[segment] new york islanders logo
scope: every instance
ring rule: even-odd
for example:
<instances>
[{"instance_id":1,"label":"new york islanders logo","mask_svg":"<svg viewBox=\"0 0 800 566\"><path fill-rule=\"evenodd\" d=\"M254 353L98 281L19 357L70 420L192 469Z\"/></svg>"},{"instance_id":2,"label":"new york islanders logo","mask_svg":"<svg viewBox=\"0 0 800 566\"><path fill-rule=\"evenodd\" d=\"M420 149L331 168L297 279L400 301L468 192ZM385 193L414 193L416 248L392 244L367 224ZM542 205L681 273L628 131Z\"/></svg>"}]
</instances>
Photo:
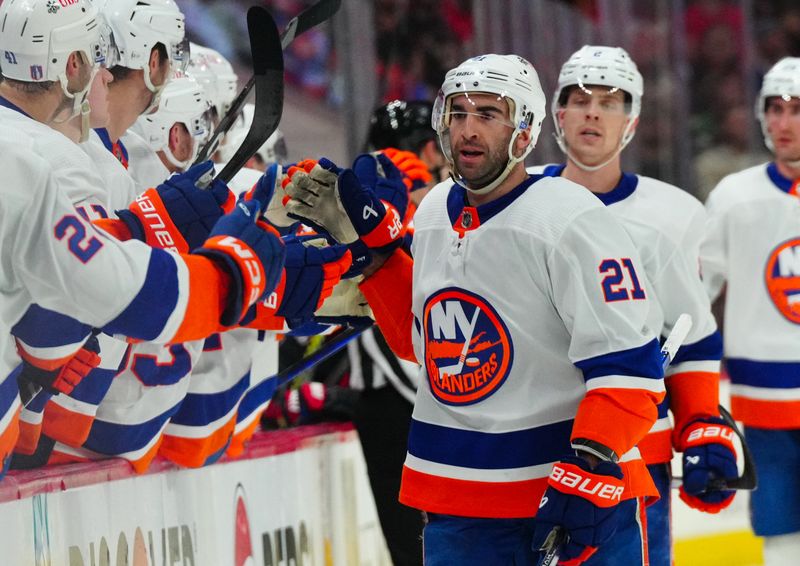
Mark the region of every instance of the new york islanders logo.
<instances>
[{"instance_id":1,"label":"new york islanders logo","mask_svg":"<svg viewBox=\"0 0 800 566\"><path fill-rule=\"evenodd\" d=\"M765 281L768 293L779 312L787 319L796 324L800 324L800 238L794 238L780 244L770 253L765 270Z\"/></svg>"},{"instance_id":2,"label":"new york islanders logo","mask_svg":"<svg viewBox=\"0 0 800 566\"><path fill-rule=\"evenodd\" d=\"M437 292L426 301L424 312L425 365L431 389L435 397L443 403L453 405L465 405L477 403L491 396L502 384L510 372L513 360L513 347L507 327L492 306L480 296L459 288L448 288Z\"/></svg>"}]
</instances>

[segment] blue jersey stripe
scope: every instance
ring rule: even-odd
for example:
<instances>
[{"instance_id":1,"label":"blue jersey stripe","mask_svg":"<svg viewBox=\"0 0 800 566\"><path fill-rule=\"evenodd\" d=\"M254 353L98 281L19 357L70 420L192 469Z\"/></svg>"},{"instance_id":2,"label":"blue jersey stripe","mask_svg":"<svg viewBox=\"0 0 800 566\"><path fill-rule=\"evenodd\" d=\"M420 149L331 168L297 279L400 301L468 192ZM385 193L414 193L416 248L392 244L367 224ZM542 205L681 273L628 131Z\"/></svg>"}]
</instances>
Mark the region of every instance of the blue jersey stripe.
<instances>
[{"instance_id":1,"label":"blue jersey stripe","mask_svg":"<svg viewBox=\"0 0 800 566\"><path fill-rule=\"evenodd\" d=\"M83 447L98 453L110 455L115 455L142 449L156 436L167 421L178 409L181 403L179 402L166 411L147 421L137 424L121 424L98 420L94 420L89 436Z\"/></svg>"},{"instance_id":2,"label":"blue jersey stripe","mask_svg":"<svg viewBox=\"0 0 800 566\"><path fill-rule=\"evenodd\" d=\"M247 391L239 406L237 416L237 423L247 418L260 406L271 399L277 387L277 377L270 377L259 384L255 387Z\"/></svg>"},{"instance_id":3,"label":"blue jersey stripe","mask_svg":"<svg viewBox=\"0 0 800 566\"><path fill-rule=\"evenodd\" d=\"M427 423L412 419L409 437L409 453L421 459L448 465L478 469L505 469L525 467L545 464L558 460L571 452L570 439L573 423L572 419L531 429L502 433L491 433L463 430Z\"/></svg>"},{"instance_id":4,"label":"blue jersey stripe","mask_svg":"<svg viewBox=\"0 0 800 566\"><path fill-rule=\"evenodd\" d=\"M97 406L103 400L107 393L118 370L114 370L99 368L95 368L81 380L69 395L69 397L82 402Z\"/></svg>"},{"instance_id":5,"label":"blue jersey stripe","mask_svg":"<svg viewBox=\"0 0 800 566\"><path fill-rule=\"evenodd\" d=\"M659 379L663 379L663 373L660 350L658 341L654 339L643 346L609 353L576 362L575 365L583 371L585 381L599 377L614 375Z\"/></svg>"},{"instance_id":6,"label":"blue jersey stripe","mask_svg":"<svg viewBox=\"0 0 800 566\"><path fill-rule=\"evenodd\" d=\"M237 383L227 390L219 393L205 394L191 393L186 395L179 411L171 418L174 424L189 426L205 426L227 415L244 394L249 384L249 371Z\"/></svg>"},{"instance_id":7,"label":"blue jersey stripe","mask_svg":"<svg viewBox=\"0 0 800 566\"><path fill-rule=\"evenodd\" d=\"M142 287L137 295L120 315L102 329L109 334L120 334L137 338L147 341L152 340L160 335L177 304L179 295L179 285L176 262L175 258L163 250L152 249L145 280ZM161 308L154 307L159 304Z\"/></svg>"},{"instance_id":8,"label":"blue jersey stripe","mask_svg":"<svg viewBox=\"0 0 800 566\"><path fill-rule=\"evenodd\" d=\"M12 334L30 346L38 348L47 348L79 343L86 339L91 332L91 327L65 315L46 309L34 304L30 306L22 318L12 329Z\"/></svg>"},{"instance_id":9,"label":"blue jersey stripe","mask_svg":"<svg viewBox=\"0 0 800 566\"><path fill-rule=\"evenodd\" d=\"M21 373L22 365L19 365L12 371L0 385L0 419L6 414L19 394L19 389L17 381L17 377Z\"/></svg>"},{"instance_id":10,"label":"blue jersey stripe","mask_svg":"<svg viewBox=\"0 0 800 566\"><path fill-rule=\"evenodd\" d=\"M722 356L723 346L722 338L720 332L716 331L706 337L694 343L682 345L679 349L671 364L674 365L685 362L694 361L715 361L720 360Z\"/></svg>"},{"instance_id":11,"label":"blue jersey stripe","mask_svg":"<svg viewBox=\"0 0 800 566\"><path fill-rule=\"evenodd\" d=\"M800 388L800 362L768 362L743 359L731 358L726 360L726 366L732 382L735 384L777 389L790 388Z\"/></svg>"}]
</instances>

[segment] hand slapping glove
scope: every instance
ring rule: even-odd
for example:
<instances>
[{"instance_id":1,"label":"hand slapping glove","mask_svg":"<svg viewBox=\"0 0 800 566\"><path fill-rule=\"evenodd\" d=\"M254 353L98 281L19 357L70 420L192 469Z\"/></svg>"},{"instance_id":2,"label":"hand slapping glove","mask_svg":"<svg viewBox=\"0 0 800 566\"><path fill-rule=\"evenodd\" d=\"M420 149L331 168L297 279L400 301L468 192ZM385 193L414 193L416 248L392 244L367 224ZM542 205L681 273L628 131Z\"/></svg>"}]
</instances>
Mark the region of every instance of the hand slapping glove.
<instances>
[{"instance_id":1,"label":"hand slapping glove","mask_svg":"<svg viewBox=\"0 0 800 566\"><path fill-rule=\"evenodd\" d=\"M132 238L138 239L156 248L171 249L180 253L187 253L203 244L215 223L226 213L231 211L235 203L235 196L221 180L214 180L207 189L201 188L213 173L213 162L207 161L189 168L186 172L173 175L155 188L150 188L143 193L126 209L116 211L117 216L126 224Z\"/></svg>"},{"instance_id":2,"label":"hand slapping glove","mask_svg":"<svg viewBox=\"0 0 800 566\"><path fill-rule=\"evenodd\" d=\"M400 245L404 230L403 220L408 200L407 193L399 172L386 156L367 155L358 157L353 169L342 169L323 157L318 163L304 162L300 166L289 169L285 190L290 199L286 204L288 214L331 236L337 242L349 245L353 255L353 263L359 267L368 264L370 251L389 253ZM390 178L389 173L396 174L396 178ZM380 194L390 197L385 200Z\"/></svg>"}]
</instances>

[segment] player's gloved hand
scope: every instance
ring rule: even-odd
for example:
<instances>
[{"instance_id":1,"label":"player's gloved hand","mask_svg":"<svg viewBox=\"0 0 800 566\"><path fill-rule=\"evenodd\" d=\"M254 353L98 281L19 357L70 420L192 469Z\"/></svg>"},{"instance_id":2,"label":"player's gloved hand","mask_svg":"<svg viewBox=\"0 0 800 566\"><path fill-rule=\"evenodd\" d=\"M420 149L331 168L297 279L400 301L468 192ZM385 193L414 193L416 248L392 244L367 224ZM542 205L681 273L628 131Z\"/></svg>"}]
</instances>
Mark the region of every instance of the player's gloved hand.
<instances>
[{"instance_id":1,"label":"player's gloved hand","mask_svg":"<svg viewBox=\"0 0 800 566\"><path fill-rule=\"evenodd\" d=\"M690 507L709 513L717 513L731 504L736 492L732 490L719 489L726 480L733 480L738 478L736 450L733 443L735 432L720 418L710 417L696 420L683 429L678 449L682 451L683 483L679 490L679 496Z\"/></svg>"},{"instance_id":2,"label":"player's gloved hand","mask_svg":"<svg viewBox=\"0 0 800 566\"><path fill-rule=\"evenodd\" d=\"M623 473L618 465L609 461L602 461L593 470L586 460L578 456L569 456L554 464L548 480L548 486L542 498L535 519L534 537L532 547L535 552L541 548L551 530L557 526L564 528L569 536L568 541L561 549L559 566L577 566L593 555L600 547L612 538L624 516L618 509L624 490Z\"/></svg>"},{"instance_id":3,"label":"player's gloved hand","mask_svg":"<svg viewBox=\"0 0 800 566\"><path fill-rule=\"evenodd\" d=\"M413 152L399 150L395 148L387 148L380 151L392 160L394 164L403 174L403 181L409 191L414 191L426 187L431 181L433 177L424 162Z\"/></svg>"},{"instance_id":4,"label":"player's gloved hand","mask_svg":"<svg viewBox=\"0 0 800 566\"><path fill-rule=\"evenodd\" d=\"M49 393L54 394L62 393L69 394L81 381L87 375L100 364L101 359L99 355L100 349L97 337L91 336L85 343L83 347L79 350L66 362L61 366L51 369L47 369L36 366L27 357L23 357L23 366L21 372L18 376L18 381L22 384L26 382L35 383Z\"/></svg>"},{"instance_id":5,"label":"player's gloved hand","mask_svg":"<svg viewBox=\"0 0 800 566\"><path fill-rule=\"evenodd\" d=\"M259 199L268 195L258 195L259 197L248 200L244 197L240 198L233 212L222 217L215 225L204 245L193 252L208 257L216 262L231 275L233 282L229 295L228 303L221 317L221 325L232 326L238 323L245 315L250 307L273 291L277 285L283 270L286 250L276 230L258 219L265 201Z\"/></svg>"},{"instance_id":6,"label":"player's gloved hand","mask_svg":"<svg viewBox=\"0 0 800 566\"><path fill-rule=\"evenodd\" d=\"M285 236L283 240L286 247L286 256L284 274L278 287L278 294L280 298L277 315L284 317L292 328L309 320L331 294L343 275L350 267L352 261L350 252L345 245L329 245L324 238L317 236Z\"/></svg>"},{"instance_id":7,"label":"player's gloved hand","mask_svg":"<svg viewBox=\"0 0 800 566\"><path fill-rule=\"evenodd\" d=\"M343 279L333 288L332 293L317 310L314 315L314 321L326 324L366 324L374 320L374 315L366 299L358 286L362 277Z\"/></svg>"},{"instance_id":8,"label":"player's gloved hand","mask_svg":"<svg viewBox=\"0 0 800 566\"><path fill-rule=\"evenodd\" d=\"M363 185L352 169L342 169L323 157L319 162L308 170L308 165L289 168L289 182L285 184L285 191L291 198L286 205L289 215L331 235L337 242L350 245L360 241L362 248L387 253L396 248L403 233L402 215L394 205L380 199L374 190ZM360 259L355 248L351 247L355 264Z\"/></svg>"},{"instance_id":9,"label":"player's gloved hand","mask_svg":"<svg viewBox=\"0 0 800 566\"><path fill-rule=\"evenodd\" d=\"M213 162L207 161L189 168L186 172L174 175L155 188L148 189L143 193L125 210L116 211L117 216L125 223L133 238L146 242L150 246L163 249L171 249L181 253L187 253L199 246L207 239L212 228L222 215L232 210L235 198L233 194L221 180L214 180L206 190L197 187L205 184L213 173Z\"/></svg>"},{"instance_id":10,"label":"player's gloved hand","mask_svg":"<svg viewBox=\"0 0 800 566\"><path fill-rule=\"evenodd\" d=\"M263 191L268 192L271 196L263 214L269 222L280 230L297 224L297 220L289 217L286 210L284 203L289 198L286 194L282 184L286 177L282 166L277 163L273 163L268 168L253 188L248 193L255 191Z\"/></svg>"}]
</instances>

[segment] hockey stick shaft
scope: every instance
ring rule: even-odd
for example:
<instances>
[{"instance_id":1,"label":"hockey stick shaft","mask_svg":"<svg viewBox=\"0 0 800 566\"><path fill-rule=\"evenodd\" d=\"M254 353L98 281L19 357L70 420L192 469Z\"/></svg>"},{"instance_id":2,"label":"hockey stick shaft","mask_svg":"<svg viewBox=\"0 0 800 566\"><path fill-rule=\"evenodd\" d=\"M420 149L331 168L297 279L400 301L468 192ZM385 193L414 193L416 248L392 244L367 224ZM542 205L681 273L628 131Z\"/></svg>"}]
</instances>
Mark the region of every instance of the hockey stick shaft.
<instances>
[{"instance_id":1,"label":"hockey stick shaft","mask_svg":"<svg viewBox=\"0 0 800 566\"><path fill-rule=\"evenodd\" d=\"M685 313L680 315L667 338L661 348L661 355L662 369L665 370L673 360L692 327L692 320L690 315ZM550 531L539 551L545 552L537 566L557 566L560 559L561 548L569 541L569 535L563 527L557 526Z\"/></svg>"},{"instance_id":2,"label":"hockey stick shaft","mask_svg":"<svg viewBox=\"0 0 800 566\"><path fill-rule=\"evenodd\" d=\"M284 49L298 36L333 16L339 9L342 0L321 0L308 8L289 22L280 37L281 48ZM222 138L230 129L238 117L250 93L255 85L256 79L254 74L231 103L230 107L215 129L211 136L199 153L194 163L199 163L208 160L216 150Z\"/></svg>"}]
</instances>

